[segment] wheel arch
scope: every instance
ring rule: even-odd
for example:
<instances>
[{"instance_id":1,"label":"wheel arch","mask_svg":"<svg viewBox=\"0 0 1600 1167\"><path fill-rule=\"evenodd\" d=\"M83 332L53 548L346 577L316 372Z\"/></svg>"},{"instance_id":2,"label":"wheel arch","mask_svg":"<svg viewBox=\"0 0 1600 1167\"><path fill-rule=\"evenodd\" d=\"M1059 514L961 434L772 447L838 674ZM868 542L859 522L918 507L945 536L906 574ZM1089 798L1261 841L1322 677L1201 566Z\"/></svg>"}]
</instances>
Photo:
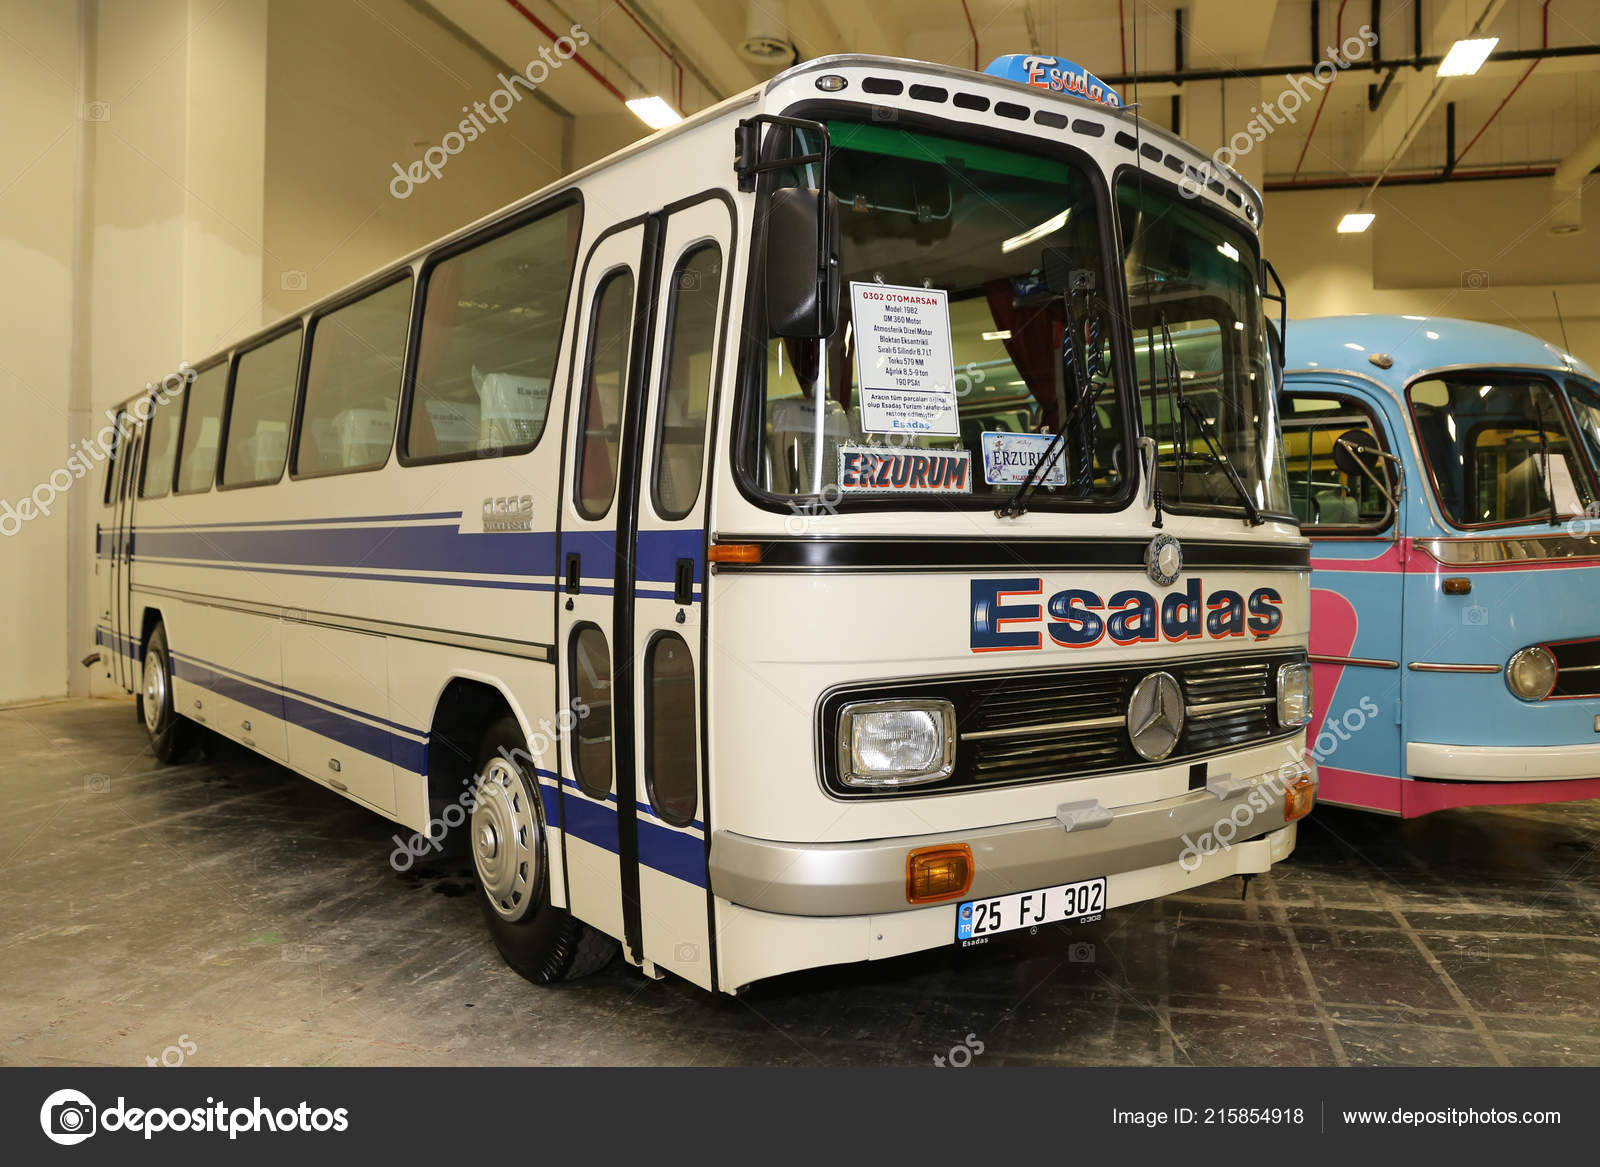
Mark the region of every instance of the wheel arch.
<instances>
[{"instance_id":1,"label":"wheel arch","mask_svg":"<svg viewBox=\"0 0 1600 1167\"><path fill-rule=\"evenodd\" d=\"M527 714L499 678L469 671L458 671L445 680L435 700L428 733L426 785L430 816L437 816L445 806L458 798L473 775L473 761L481 739L494 722L508 716L516 720L525 744L534 740ZM537 781L537 775L529 775L530 780Z\"/></svg>"}]
</instances>

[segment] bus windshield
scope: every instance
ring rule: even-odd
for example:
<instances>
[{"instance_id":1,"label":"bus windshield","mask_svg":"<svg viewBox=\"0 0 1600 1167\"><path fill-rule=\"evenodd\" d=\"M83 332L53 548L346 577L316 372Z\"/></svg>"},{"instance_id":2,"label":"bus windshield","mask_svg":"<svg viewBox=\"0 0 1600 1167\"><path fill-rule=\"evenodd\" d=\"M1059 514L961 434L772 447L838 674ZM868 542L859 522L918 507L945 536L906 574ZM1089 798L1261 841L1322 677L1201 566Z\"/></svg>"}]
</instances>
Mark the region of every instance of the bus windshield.
<instances>
[{"instance_id":1,"label":"bus windshield","mask_svg":"<svg viewBox=\"0 0 1600 1167\"><path fill-rule=\"evenodd\" d=\"M1175 189L1131 175L1117 182L1116 199L1121 224L1143 431L1157 443L1158 483L1166 506L1242 506L1228 466L1260 512L1281 515L1289 513L1288 491L1276 416L1277 406L1258 285L1256 248L1248 233L1198 209Z\"/></svg>"},{"instance_id":2,"label":"bus windshield","mask_svg":"<svg viewBox=\"0 0 1600 1167\"><path fill-rule=\"evenodd\" d=\"M1031 504L1037 508L1107 500L1122 493L1128 472L1126 419L1112 371L1112 329L1106 252L1093 182L1086 170L1058 159L907 130L892 123L830 123L829 186L840 202L842 289L838 326L827 342L770 339L744 402L760 414L748 421L743 473L762 490L785 498L845 495L869 505L892 491L914 504L992 506L1013 494L1044 450L1051 455ZM851 284L946 292L956 407L927 433L892 433L877 410L864 408ZM1063 296L1047 287L1044 269L1047 248L1057 265L1088 276L1092 287L1073 311L1080 332L1079 381L1063 369L1062 340L1068 310ZM921 462L963 467L957 490L895 491L888 465ZM886 470L882 478L840 476L843 454L865 452ZM1082 428L1079 443L1051 450L1048 437L1069 418ZM780 174L787 185L816 186L815 173L796 169ZM796 154L815 149L815 139L797 131L791 144ZM868 393L879 384L869 368ZM901 451L933 451L908 458ZM1074 414L1069 401L1085 400Z\"/></svg>"},{"instance_id":3,"label":"bus windshield","mask_svg":"<svg viewBox=\"0 0 1600 1167\"><path fill-rule=\"evenodd\" d=\"M1554 385L1535 375L1469 371L1417 380L1407 389L1418 440L1426 460L1438 503L1449 521L1460 528L1552 520L1583 513L1595 497L1585 453L1574 441L1566 408Z\"/></svg>"}]
</instances>

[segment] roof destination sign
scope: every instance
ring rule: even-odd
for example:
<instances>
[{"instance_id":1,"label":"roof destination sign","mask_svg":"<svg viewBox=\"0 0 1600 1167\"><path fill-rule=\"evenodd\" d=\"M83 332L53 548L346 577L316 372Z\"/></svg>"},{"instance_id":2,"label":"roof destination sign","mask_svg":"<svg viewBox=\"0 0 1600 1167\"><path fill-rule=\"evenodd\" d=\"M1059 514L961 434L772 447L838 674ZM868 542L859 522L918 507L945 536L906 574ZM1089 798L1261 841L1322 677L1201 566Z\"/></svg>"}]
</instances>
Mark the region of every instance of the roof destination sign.
<instances>
[{"instance_id":1,"label":"roof destination sign","mask_svg":"<svg viewBox=\"0 0 1600 1167\"><path fill-rule=\"evenodd\" d=\"M958 404L954 375L947 292L943 290L851 281L851 291L862 428L865 433L959 436Z\"/></svg>"},{"instance_id":2,"label":"roof destination sign","mask_svg":"<svg viewBox=\"0 0 1600 1167\"><path fill-rule=\"evenodd\" d=\"M1119 94L1110 86L1081 66L1065 58L1038 54L1010 54L998 57L985 69L985 73L1033 87L1080 98L1120 109L1124 103Z\"/></svg>"}]
</instances>

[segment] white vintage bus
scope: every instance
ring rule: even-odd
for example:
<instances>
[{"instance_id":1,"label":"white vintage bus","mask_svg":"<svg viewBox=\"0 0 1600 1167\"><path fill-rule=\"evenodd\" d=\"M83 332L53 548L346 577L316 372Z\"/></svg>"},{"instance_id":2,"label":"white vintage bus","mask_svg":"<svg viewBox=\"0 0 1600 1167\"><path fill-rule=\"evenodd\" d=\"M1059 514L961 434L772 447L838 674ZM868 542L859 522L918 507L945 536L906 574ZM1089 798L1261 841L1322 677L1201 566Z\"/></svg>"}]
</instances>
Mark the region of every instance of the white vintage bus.
<instances>
[{"instance_id":1,"label":"white vintage bus","mask_svg":"<svg viewBox=\"0 0 1600 1167\"><path fill-rule=\"evenodd\" d=\"M194 361L186 390L127 401L97 534L101 659L137 702L160 759L175 759L200 727L246 746L412 830L470 850L488 926L509 964L538 982L580 975L613 957L724 993L791 970L985 942L1012 929L1091 921L1105 911L1269 867L1289 854L1316 783L1302 750L1309 711L1307 552L1285 497L1256 193L1065 61L1001 59L989 73L850 55L809 62L587 168L218 353Z\"/></svg>"}]
</instances>

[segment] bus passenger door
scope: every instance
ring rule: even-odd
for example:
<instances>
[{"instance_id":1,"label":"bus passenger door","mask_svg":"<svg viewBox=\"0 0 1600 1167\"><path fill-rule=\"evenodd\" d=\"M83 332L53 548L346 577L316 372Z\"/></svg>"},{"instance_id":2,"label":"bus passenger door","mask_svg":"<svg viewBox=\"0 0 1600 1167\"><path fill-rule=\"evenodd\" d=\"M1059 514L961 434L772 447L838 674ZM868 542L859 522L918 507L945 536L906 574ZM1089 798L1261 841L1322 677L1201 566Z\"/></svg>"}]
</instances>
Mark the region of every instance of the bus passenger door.
<instances>
[{"instance_id":1,"label":"bus passenger door","mask_svg":"<svg viewBox=\"0 0 1600 1167\"><path fill-rule=\"evenodd\" d=\"M129 588L129 569L133 546L133 509L139 481L138 468L142 459L144 426L119 413L119 426L127 425L126 435L118 438L120 449L115 502L112 511L112 527L105 537L111 554L108 561L110 646L113 679L127 690L136 692L140 689L139 629L131 627L131 596Z\"/></svg>"},{"instance_id":2,"label":"bus passenger door","mask_svg":"<svg viewBox=\"0 0 1600 1167\"><path fill-rule=\"evenodd\" d=\"M634 602L632 640L635 788L628 805L621 806L624 844L633 843L638 917L627 922L645 959L708 989L715 987L707 867L708 850L703 616L708 469L719 369L723 366L733 225L731 208L719 198L707 197L670 212L663 221L647 402L641 431L637 498L638 527L631 561Z\"/></svg>"},{"instance_id":3,"label":"bus passenger door","mask_svg":"<svg viewBox=\"0 0 1600 1167\"><path fill-rule=\"evenodd\" d=\"M1312 544L1310 655L1313 663L1314 717L1308 728L1308 748L1316 755L1320 772L1320 801L1384 810L1398 808L1402 758L1400 724L1403 671L1403 518L1393 513L1375 483L1343 473L1334 462L1334 445L1340 436L1359 430L1389 452L1395 448L1379 415L1365 402L1341 386L1297 383L1284 396L1282 409L1286 466L1292 506Z\"/></svg>"},{"instance_id":4,"label":"bus passenger door","mask_svg":"<svg viewBox=\"0 0 1600 1167\"><path fill-rule=\"evenodd\" d=\"M619 646L617 612L629 594L620 548L631 529L631 508L618 483L624 480L630 417L636 412L653 286L643 268L652 224L637 223L600 238L584 260L567 422L557 572L558 737L562 741L560 775L540 774L548 821L563 828L564 890L570 912L614 937L624 938L624 886L617 788L632 757L618 757L615 741L627 732L631 705L615 702L613 678L628 649ZM552 781L558 783L560 815L549 813Z\"/></svg>"}]
</instances>

